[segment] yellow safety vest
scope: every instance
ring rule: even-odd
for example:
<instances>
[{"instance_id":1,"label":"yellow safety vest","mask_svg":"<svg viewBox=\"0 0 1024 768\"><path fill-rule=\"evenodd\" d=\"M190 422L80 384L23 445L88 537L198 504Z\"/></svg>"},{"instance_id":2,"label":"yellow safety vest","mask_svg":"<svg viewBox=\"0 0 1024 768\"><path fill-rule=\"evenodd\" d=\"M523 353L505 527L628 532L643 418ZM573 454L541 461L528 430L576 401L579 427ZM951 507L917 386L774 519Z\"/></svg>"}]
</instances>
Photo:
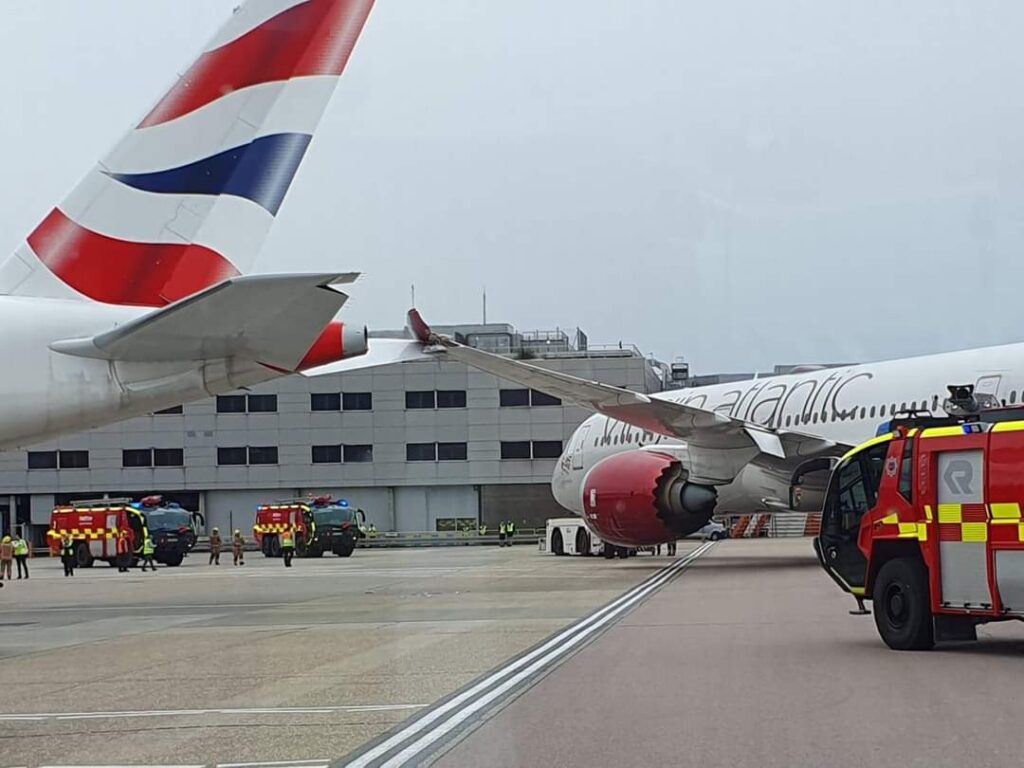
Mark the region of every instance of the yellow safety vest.
<instances>
[{"instance_id":1,"label":"yellow safety vest","mask_svg":"<svg viewBox=\"0 0 1024 768\"><path fill-rule=\"evenodd\" d=\"M281 534L281 546L285 548L294 548L295 543L294 540L294 534L290 531L286 531Z\"/></svg>"},{"instance_id":2,"label":"yellow safety vest","mask_svg":"<svg viewBox=\"0 0 1024 768\"><path fill-rule=\"evenodd\" d=\"M155 551L153 542L150 537L145 537L143 545L143 555L152 555Z\"/></svg>"},{"instance_id":3,"label":"yellow safety vest","mask_svg":"<svg viewBox=\"0 0 1024 768\"><path fill-rule=\"evenodd\" d=\"M27 542L23 539L18 538L14 543L14 552L15 556L22 556L28 554L28 546Z\"/></svg>"}]
</instances>

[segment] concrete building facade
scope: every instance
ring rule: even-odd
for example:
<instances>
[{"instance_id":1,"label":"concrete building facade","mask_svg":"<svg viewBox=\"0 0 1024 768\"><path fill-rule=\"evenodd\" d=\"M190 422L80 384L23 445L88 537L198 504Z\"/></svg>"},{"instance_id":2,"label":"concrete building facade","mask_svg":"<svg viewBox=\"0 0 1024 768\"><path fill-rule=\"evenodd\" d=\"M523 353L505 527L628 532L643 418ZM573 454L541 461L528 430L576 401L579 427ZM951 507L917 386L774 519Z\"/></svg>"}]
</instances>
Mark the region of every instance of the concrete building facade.
<instances>
[{"instance_id":1,"label":"concrete building facade","mask_svg":"<svg viewBox=\"0 0 1024 768\"><path fill-rule=\"evenodd\" d=\"M427 360L312 378L293 376L242 391L70 436L28 450L0 453L0 522L5 531L14 523L30 523L34 538L41 543L54 503L86 498L164 494L205 515L207 527L251 529L255 506L265 501L326 492L362 508L380 531L444 531L513 519L522 527L540 526L547 517L565 514L550 496L550 475L566 441L588 412L457 363ZM588 348L584 333L520 334L505 324L448 327L439 329L473 345L530 358L539 365L645 393L662 388L659 372L632 347Z\"/></svg>"}]
</instances>

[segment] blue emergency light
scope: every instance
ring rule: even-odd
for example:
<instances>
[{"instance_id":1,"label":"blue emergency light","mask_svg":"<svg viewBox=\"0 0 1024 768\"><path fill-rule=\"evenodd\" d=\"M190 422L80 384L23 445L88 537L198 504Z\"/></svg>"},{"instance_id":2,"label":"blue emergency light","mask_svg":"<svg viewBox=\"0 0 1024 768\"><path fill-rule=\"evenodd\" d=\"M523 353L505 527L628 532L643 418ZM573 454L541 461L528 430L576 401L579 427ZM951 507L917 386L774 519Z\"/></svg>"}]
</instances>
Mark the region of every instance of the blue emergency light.
<instances>
[{"instance_id":1,"label":"blue emergency light","mask_svg":"<svg viewBox=\"0 0 1024 768\"><path fill-rule=\"evenodd\" d=\"M345 499L342 499L338 501L338 505L341 507L346 508L349 506L349 502Z\"/></svg>"}]
</instances>

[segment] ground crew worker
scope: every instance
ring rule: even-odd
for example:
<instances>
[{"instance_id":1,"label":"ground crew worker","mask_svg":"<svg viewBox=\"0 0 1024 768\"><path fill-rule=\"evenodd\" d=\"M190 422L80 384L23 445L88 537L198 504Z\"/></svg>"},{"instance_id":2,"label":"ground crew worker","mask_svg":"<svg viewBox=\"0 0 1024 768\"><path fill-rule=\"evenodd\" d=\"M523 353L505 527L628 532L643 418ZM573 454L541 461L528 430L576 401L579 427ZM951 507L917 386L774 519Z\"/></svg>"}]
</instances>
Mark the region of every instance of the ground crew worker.
<instances>
[{"instance_id":1,"label":"ground crew worker","mask_svg":"<svg viewBox=\"0 0 1024 768\"><path fill-rule=\"evenodd\" d=\"M285 567L291 567L292 561L294 554L295 544L294 531L289 528L281 532L280 538L282 555Z\"/></svg>"},{"instance_id":2,"label":"ground crew worker","mask_svg":"<svg viewBox=\"0 0 1024 768\"><path fill-rule=\"evenodd\" d=\"M378 532L375 524L371 522L368 528L368 534L369 538L376 538Z\"/></svg>"},{"instance_id":3,"label":"ground crew worker","mask_svg":"<svg viewBox=\"0 0 1024 768\"><path fill-rule=\"evenodd\" d=\"M219 565L219 559L222 546L222 538L218 527L214 527L209 537L210 553L209 564L214 565Z\"/></svg>"},{"instance_id":4,"label":"ground crew worker","mask_svg":"<svg viewBox=\"0 0 1024 768\"><path fill-rule=\"evenodd\" d=\"M234 565L244 565L244 540L240 530L236 529L234 532L232 542L233 557Z\"/></svg>"},{"instance_id":5,"label":"ground crew worker","mask_svg":"<svg viewBox=\"0 0 1024 768\"><path fill-rule=\"evenodd\" d=\"M677 542L675 539L667 543L667 554L670 556L676 556Z\"/></svg>"},{"instance_id":6,"label":"ground crew worker","mask_svg":"<svg viewBox=\"0 0 1024 768\"><path fill-rule=\"evenodd\" d=\"M0 580L5 579L10 580L13 578L12 573L12 569L14 554L14 549L11 536L4 536L0 542Z\"/></svg>"},{"instance_id":7,"label":"ground crew worker","mask_svg":"<svg viewBox=\"0 0 1024 768\"><path fill-rule=\"evenodd\" d=\"M153 556L155 549L151 536L146 532L143 542L143 561L141 571L146 571L147 565L151 567L152 571L156 571L155 562L154 564Z\"/></svg>"},{"instance_id":8,"label":"ground crew worker","mask_svg":"<svg viewBox=\"0 0 1024 768\"><path fill-rule=\"evenodd\" d=\"M505 521L500 521L499 526L499 546L504 547L506 542L507 534L507 525Z\"/></svg>"},{"instance_id":9,"label":"ground crew worker","mask_svg":"<svg viewBox=\"0 0 1024 768\"><path fill-rule=\"evenodd\" d=\"M17 561L18 579L22 578L24 573L24 579L29 579L29 571L27 561L29 550L28 543L20 536L15 536L13 543L15 560Z\"/></svg>"},{"instance_id":10,"label":"ground crew worker","mask_svg":"<svg viewBox=\"0 0 1024 768\"><path fill-rule=\"evenodd\" d=\"M127 531L123 530L119 532L116 543L116 561L119 573L128 573L131 559L131 552L130 543Z\"/></svg>"},{"instance_id":11,"label":"ground crew worker","mask_svg":"<svg viewBox=\"0 0 1024 768\"><path fill-rule=\"evenodd\" d=\"M486 536L487 534L487 527L485 524L481 524L479 528L479 535L482 536Z\"/></svg>"},{"instance_id":12,"label":"ground crew worker","mask_svg":"<svg viewBox=\"0 0 1024 768\"><path fill-rule=\"evenodd\" d=\"M60 548L61 556L65 577L74 575L74 543L72 538L69 534L65 533L61 536Z\"/></svg>"},{"instance_id":13,"label":"ground crew worker","mask_svg":"<svg viewBox=\"0 0 1024 768\"><path fill-rule=\"evenodd\" d=\"M507 522L506 531L506 545L510 547L512 546L512 542L515 530L515 523L511 520Z\"/></svg>"}]
</instances>

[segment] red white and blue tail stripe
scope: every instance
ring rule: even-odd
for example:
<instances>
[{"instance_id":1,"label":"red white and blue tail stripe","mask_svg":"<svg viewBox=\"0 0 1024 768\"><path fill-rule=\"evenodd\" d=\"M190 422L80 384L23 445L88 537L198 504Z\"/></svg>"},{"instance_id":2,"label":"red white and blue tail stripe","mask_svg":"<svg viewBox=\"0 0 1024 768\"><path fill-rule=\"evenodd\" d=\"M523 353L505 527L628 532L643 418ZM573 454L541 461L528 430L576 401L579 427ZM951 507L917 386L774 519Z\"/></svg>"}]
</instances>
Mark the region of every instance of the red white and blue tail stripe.
<instances>
[{"instance_id":1,"label":"red white and blue tail stripe","mask_svg":"<svg viewBox=\"0 0 1024 768\"><path fill-rule=\"evenodd\" d=\"M0 267L0 294L88 299L115 304L164 306L250 268L283 201L372 6L374 0L248 0L229 20L175 85Z\"/></svg>"}]
</instances>

